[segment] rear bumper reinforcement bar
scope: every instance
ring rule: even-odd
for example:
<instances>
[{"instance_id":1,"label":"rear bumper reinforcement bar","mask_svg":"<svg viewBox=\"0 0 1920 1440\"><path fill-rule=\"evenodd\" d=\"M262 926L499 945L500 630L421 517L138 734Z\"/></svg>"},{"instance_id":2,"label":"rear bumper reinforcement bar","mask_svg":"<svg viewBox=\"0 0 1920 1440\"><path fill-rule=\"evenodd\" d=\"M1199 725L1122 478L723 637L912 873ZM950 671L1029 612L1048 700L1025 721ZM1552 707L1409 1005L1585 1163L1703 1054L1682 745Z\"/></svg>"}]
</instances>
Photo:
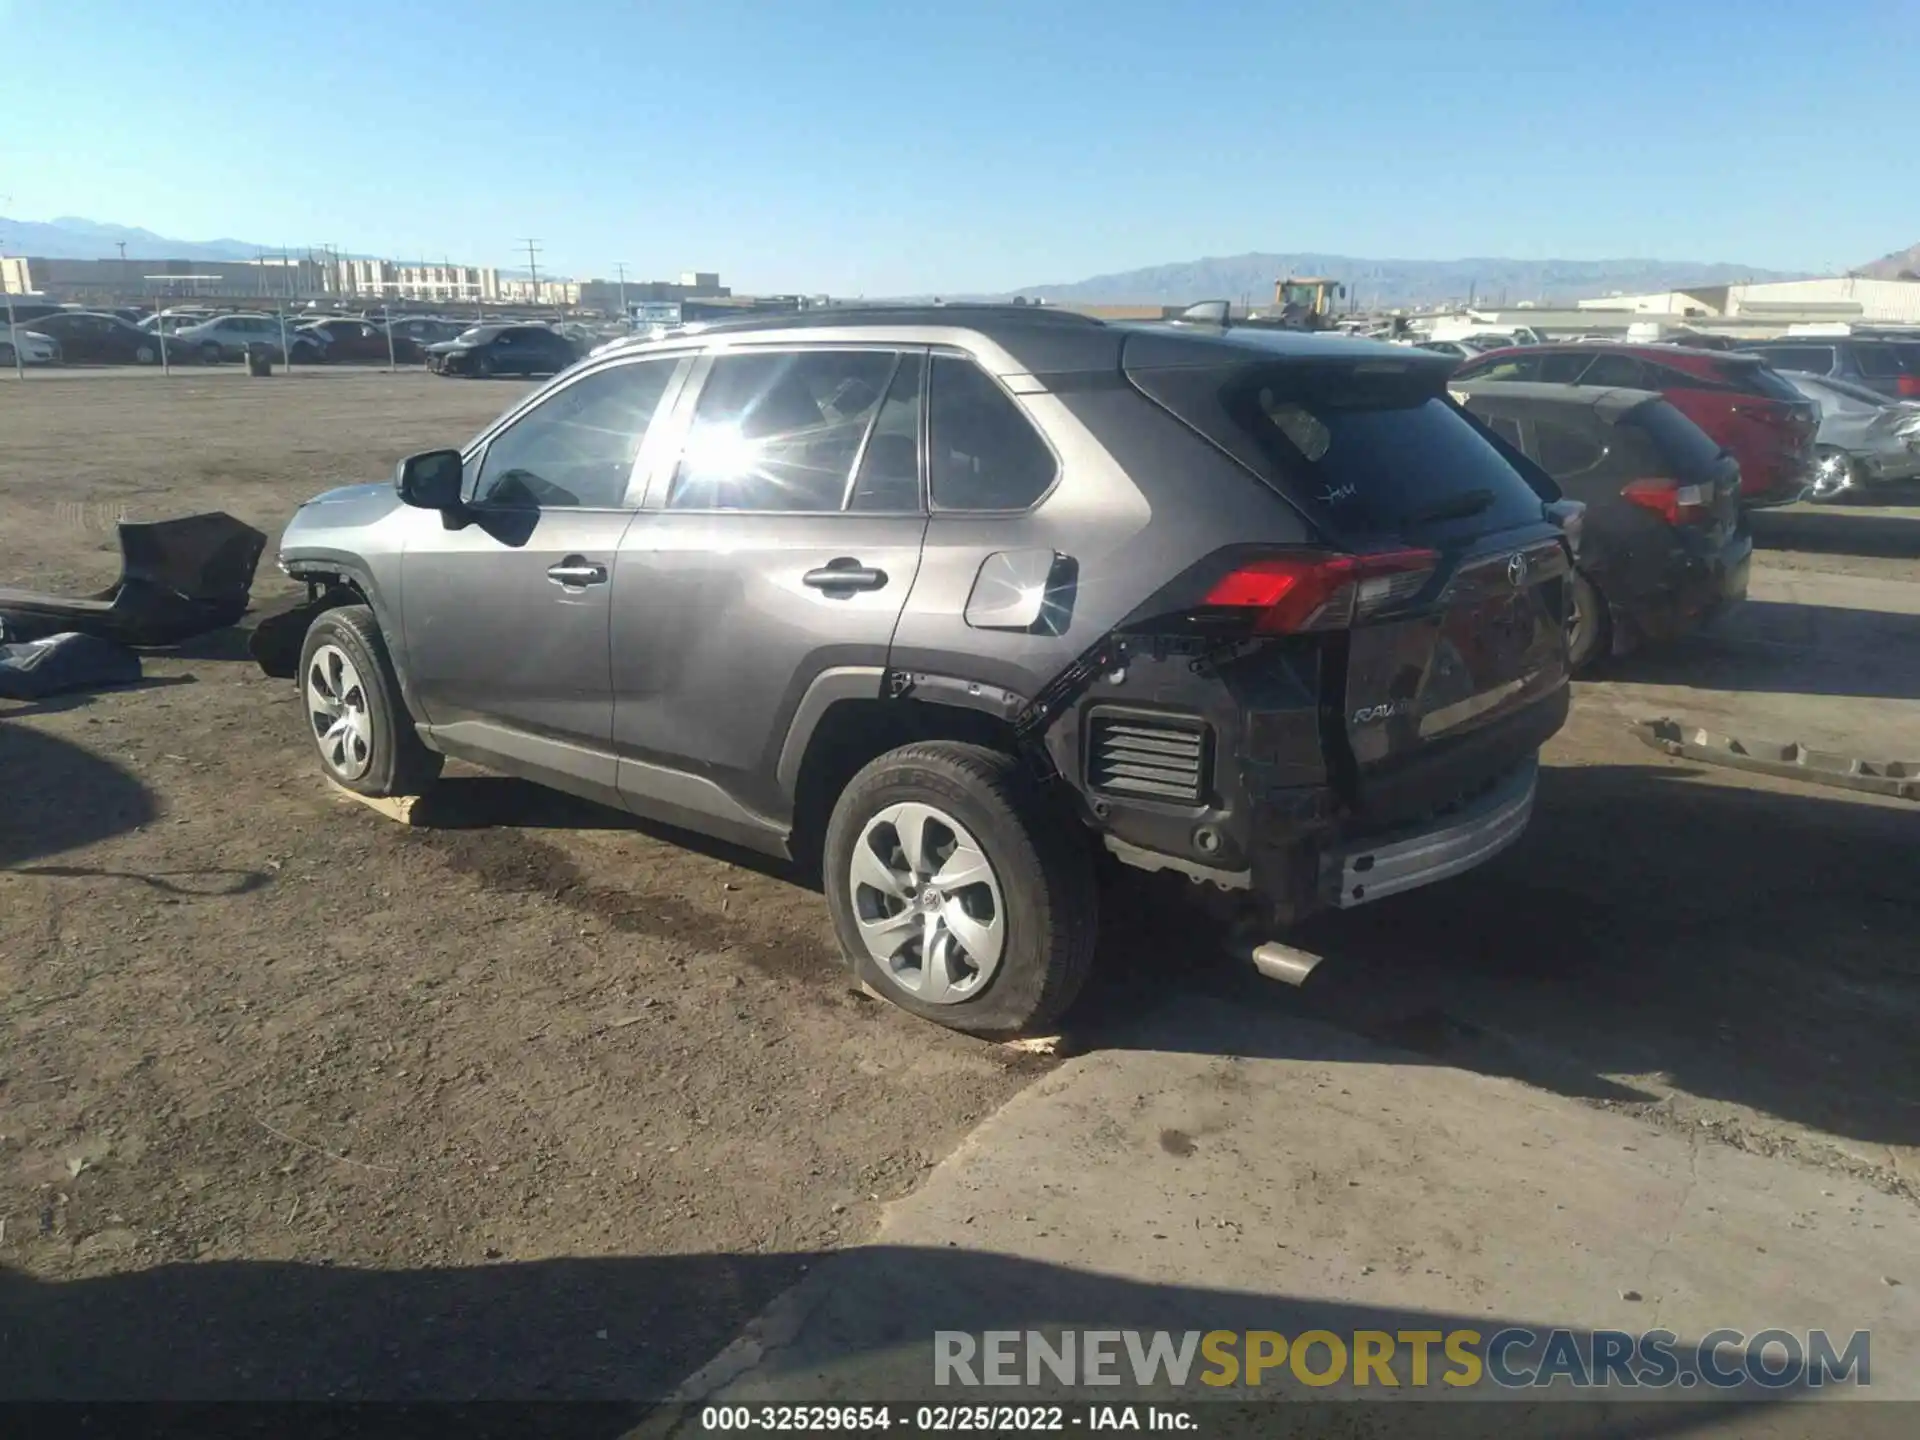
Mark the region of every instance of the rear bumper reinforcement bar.
<instances>
[{"instance_id":1,"label":"rear bumper reinforcement bar","mask_svg":"<svg viewBox=\"0 0 1920 1440\"><path fill-rule=\"evenodd\" d=\"M1322 901L1335 908L1349 908L1444 879L1484 863L1518 839L1530 820L1536 791L1538 762L1530 759L1484 796L1435 822L1414 826L1326 851L1321 856L1320 883Z\"/></svg>"}]
</instances>

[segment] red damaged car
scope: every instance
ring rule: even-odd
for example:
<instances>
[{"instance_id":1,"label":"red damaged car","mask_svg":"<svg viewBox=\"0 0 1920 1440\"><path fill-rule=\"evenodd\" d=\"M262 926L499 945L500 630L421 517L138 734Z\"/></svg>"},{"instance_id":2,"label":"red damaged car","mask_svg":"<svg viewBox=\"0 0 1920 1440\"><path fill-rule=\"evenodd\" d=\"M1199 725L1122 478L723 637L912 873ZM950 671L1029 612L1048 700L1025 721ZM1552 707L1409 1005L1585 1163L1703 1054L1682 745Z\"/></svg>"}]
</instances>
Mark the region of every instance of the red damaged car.
<instances>
[{"instance_id":1,"label":"red damaged car","mask_svg":"<svg viewBox=\"0 0 1920 1440\"><path fill-rule=\"evenodd\" d=\"M1674 345L1607 343L1549 343L1489 351L1464 362L1454 373L1458 380L1530 381L1656 391L1735 457L1741 471L1741 502L1747 509L1786 504L1801 498L1811 481L1819 409L1763 361L1740 353Z\"/></svg>"}]
</instances>

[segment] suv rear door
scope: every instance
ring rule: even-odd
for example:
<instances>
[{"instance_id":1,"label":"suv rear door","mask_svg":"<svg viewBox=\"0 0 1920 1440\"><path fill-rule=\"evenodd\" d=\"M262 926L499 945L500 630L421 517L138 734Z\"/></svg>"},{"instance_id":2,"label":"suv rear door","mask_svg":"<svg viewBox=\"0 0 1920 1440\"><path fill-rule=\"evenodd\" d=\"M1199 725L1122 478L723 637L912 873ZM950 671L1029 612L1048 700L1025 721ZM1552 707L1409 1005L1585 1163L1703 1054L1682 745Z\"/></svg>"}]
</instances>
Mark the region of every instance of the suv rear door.
<instances>
[{"instance_id":1,"label":"suv rear door","mask_svg":"<svg viewBox=\"0 0 1920 1440\"><path fill-rule=\"evenodd\" d=\"M1348 757L1344 780L1350 802L1381 823L1428 810L1528 759L1564 720L1568 678L1565 625L1569 560L1560 531L1546 516L1544 500L1443 395L1446 362L1388 359L1370 347L1350 361L1330 350L1224 370L1130 369L1133 382L1246 464L1319 529L1327 548L1349 555L1404 555L1406 570L1362 591L1354 624L1325 636L1322 692L1339 708L1331 718Z\"/></svg>"},{"instance_id":2,"label":"suv rear door","mask_svg":"<svg viewBox=\"0 0 1920 1440\"><path fill-rule=\"evenodd\" d=\"M919 567L926 522L921 460L926 352L916 347L786 345L719 348L698 362L676 430L653 467L646 508L622 542L612 628L614 736L622 795L635 811L671 821L698 818L702 827L762 846L786 833L780 752L803 697L878 698L895 627Z\"/></svg>"}]
</instances>

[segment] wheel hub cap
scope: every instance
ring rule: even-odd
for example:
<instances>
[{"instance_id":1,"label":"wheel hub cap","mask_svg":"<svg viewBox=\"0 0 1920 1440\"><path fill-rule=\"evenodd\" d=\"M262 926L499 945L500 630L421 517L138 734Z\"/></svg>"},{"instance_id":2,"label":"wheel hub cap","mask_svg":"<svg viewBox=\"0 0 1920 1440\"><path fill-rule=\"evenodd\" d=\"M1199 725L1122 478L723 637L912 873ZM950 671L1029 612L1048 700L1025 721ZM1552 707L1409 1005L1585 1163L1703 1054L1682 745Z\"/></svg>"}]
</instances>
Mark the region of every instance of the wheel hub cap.
<instances>
[{"instance_id":1,"label":"wheel hub cap","mask_svg":"<svg viewBox=\"0 0 1920 1440\"><path fill-rule=\"evenodd\" d=\"M857 924L868 953L907 993L928 1004L954 1004L980 993L997 971L1005 946L1004 902L995 872L975 838L952 816L934 806L910 802L887 807L869 820L856 841L850 865L850 890Z\"/></svg>"},{"instance_id":2,"label":"wheel hub cap","mask_svg":"<svg viewBox=\"0 0 1920 1440\"><path fill-rule=\"evenodd\" d=\"M305 684L309 722L324 765L342 780L358 780L370 768L372 729L369 696L352 660L337 646L329 644L317 648L309 664Z\"/></svg>"},{"instance_id":3,"label":"wheel hub cap","mask_svg":"<svg viewBox=\"0 0 1920 1440\"><path fill-rule=\"evenodd\" d=\"M1815 467L1813 491L1816 495L1824 498L1840 493L1849 487L1850 479L1846 458L1829 454L1821 458Z\"/></svg>"}]
</instances>

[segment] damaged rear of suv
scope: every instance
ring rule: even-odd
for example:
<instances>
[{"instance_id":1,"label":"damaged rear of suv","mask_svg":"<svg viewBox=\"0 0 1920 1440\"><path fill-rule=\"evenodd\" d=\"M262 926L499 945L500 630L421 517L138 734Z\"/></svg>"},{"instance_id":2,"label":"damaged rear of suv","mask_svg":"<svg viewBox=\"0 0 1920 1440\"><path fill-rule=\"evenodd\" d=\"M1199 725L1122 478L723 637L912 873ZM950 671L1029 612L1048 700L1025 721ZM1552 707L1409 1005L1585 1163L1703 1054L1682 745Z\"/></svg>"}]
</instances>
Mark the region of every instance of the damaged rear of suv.
<instances>
[{"instance_id":1,"label":"damaged rear of suv","mask_svg":"<svg viewBox=\"0 0 1920 1440\"><path fill-rule=\"evenodd\" d=\"M334 492L303 508L284 534L281 564L314 587L295 672L323 767L337 782L373 795L427 784L450 753L817 867L849 963L863 982L914 1013L977 1034L1008 1034L1050 1023L1071 1003L1093 962L1098 848L1144 870L1174 870L1242 897L1271 935L1316 909L1360 904L1463 871L1511 844L1528 822L1538 748L1565 720L1568 548L1549 483L1451 403L1445 357L1329 337L1191 325L1123 327L1033 307L956 306L780 316L614 349L559 377L465 447L405 461L393 485Z\"/></svg>"}]
</instances>

